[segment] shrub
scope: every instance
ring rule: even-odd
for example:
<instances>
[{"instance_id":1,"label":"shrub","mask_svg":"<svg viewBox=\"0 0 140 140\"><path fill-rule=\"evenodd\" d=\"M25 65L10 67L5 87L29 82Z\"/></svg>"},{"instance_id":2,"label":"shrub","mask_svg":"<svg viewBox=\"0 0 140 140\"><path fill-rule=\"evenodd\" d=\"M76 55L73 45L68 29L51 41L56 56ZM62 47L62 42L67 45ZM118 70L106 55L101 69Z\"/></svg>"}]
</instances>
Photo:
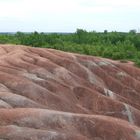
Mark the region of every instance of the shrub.
<instances>
[{"instance_id":1,"label":"shrub","mask_svg":"<svg viewBox=\"0 0 140 140\"><path fill-rule=\"evenodd\" d=\"M135 61L135 65L138 67L140 67L140 59L136 59Z\"/></svg>"}]
</instances>

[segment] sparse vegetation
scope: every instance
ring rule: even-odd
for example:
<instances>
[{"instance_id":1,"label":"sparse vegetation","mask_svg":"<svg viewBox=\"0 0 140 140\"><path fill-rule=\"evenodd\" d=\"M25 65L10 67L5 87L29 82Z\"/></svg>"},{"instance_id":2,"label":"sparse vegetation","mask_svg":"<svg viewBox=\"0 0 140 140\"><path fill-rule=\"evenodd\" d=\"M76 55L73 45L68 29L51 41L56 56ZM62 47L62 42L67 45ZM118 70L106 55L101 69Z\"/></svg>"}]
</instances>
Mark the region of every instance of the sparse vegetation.
<instances>
[{"instance_id":1,"label":"sparse vegetation","mask_svg":"<svg viewBox=\"0 0 140 140\"><path fill-rule=\"evenodd\" d=\"M125 60L120 60L121 63L127 63L129 61Z\"/></svg>"},{"instance_id":2,"label":"sparse vegetation","mask_svg":"<svg viewBox=\"0 0 140 140\"><path fill-rule=\"evenodd\" d=\"M9 43L12 44L19 44L32 46L37 47L41 47L57 49L65 51L73 52L90 55L99 56L100 56L117 60L119 60L122 62L126 62L127 60L131 60L135 62L137 66L140 66L140 34L136 33L136 31L131 29L129 33L113 32L109 32L106 30L102 33L98 33L94 31L90 32L85 31L87 30L77 29L78 30L74 33L66 34L62 34L54 33L50 34L40 33L36 32L27 34L27 33L18 32L15 34L9 35L11 34L1 34L0 37L0 43L3 44Z\"/></svg>"}]
</instances>

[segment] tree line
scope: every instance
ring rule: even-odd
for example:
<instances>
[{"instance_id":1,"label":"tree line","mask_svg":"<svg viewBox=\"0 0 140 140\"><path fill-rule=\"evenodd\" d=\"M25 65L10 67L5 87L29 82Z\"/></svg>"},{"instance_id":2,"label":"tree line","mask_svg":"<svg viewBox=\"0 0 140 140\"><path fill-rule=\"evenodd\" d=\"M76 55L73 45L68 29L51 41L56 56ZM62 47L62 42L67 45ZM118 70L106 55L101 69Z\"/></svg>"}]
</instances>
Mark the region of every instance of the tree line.
<instances>
[{"instance_id":1,"label":"tree line","mask_svg":"<svg viewBox=\"0 0 140 140\"><path fill-rule=\"evenodd\" d=\"M78 30L74 33L63 34L61 33L50 33L50 34L34 32L32 33L26 33L18 32L14 34L0 34L0 44L18 44L36 47L50 48L57 49L65 51L73 52L90 55L99 56L113 59L118 60L122 60L120 61L124 62L128 60L135 61L136 65L140 66L140 35L138 32L137 34L135 30L129 30L131 31L127 33L121 32L109 32L106 30L103 32L98 32L94 31L88 32L86 30L80 29L76 29Z\"/></svg>"}]
</instances>

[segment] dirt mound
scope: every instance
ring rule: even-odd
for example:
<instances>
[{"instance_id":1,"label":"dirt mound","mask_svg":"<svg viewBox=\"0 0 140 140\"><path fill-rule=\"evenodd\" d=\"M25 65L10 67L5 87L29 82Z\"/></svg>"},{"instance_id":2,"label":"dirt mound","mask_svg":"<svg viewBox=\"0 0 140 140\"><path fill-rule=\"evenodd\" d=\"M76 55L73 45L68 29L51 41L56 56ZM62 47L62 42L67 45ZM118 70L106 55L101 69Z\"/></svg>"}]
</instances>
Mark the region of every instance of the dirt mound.
<instances>
[{"instance_id":1,"label":"dirt mound","mask_svg":"<svg viewBox=\"0 0 140 140\"><path fill-rule=\"evenodd\" d=\"M120 62L102 58L75 54L49 49L25 47L23 46L0 45L0 139L5 140L82 140L140 140L140 69L136 68L130 63L120 63Z\"/></svg>"}]
</instances>

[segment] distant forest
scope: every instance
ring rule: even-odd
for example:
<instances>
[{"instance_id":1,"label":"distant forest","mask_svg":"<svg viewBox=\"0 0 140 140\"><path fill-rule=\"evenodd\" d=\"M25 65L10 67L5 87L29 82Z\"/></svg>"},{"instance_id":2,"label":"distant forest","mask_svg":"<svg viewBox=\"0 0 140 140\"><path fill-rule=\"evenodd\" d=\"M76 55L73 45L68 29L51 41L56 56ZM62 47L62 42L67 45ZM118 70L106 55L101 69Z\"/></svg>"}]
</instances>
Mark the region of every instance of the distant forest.
<instances>
[{"instance_id":1,"label":"distant forest","mask_svg":"<svg viewBox=\"0 0 140 140\"><path fill-rule=\"evenodd\" d=\"M76 29L78 30L74 33L63 34L61 33L48 33L50 34L34 32L32 33L26 33L18 32L14 34L0 34L0 44L18 44L36 47L51 48L65 51L72 52L89 55L99 56L113 59L117 60L121 60L123 62L127 62L127 60L129 60L134 61L137 66L140 66L140 35L138 32L137 34L135 30L129 30L131 31L127 33L121 32L109 32L106 30L103 32L95 32L97 31L87 32L86 30L80 29Z\"/></svg>"}]
</instances>

